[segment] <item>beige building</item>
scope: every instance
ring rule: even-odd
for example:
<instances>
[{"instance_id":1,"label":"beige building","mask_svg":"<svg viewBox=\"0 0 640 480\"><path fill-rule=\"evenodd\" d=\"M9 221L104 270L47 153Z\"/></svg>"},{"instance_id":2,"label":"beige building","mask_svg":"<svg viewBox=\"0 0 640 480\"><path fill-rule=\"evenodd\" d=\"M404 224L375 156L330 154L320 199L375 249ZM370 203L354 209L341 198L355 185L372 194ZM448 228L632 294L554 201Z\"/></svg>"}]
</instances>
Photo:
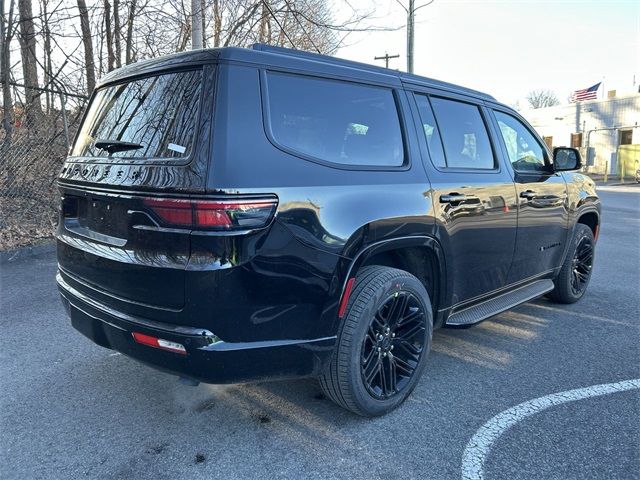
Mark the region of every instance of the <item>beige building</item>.
<instances>
[{"instance_id":1,"label":"beige building","mask_svg":"<svg viewBox=\"0 0 640 480\"><path fill-rule=\"evenodd\" d=\"M615 96L615 92L609 92L609 98L584 101L576 103L545 108L527 110L520 112L534 127L550 147L565 146L580 148L590 173L604 173L606 169L611 174L620 174L622 169L626 175L631 175L631 169L635 173L636 163L640 163L640 94L621 96ZM631 147L626 145L636 145Z\"/></svg>"}]
</instances>

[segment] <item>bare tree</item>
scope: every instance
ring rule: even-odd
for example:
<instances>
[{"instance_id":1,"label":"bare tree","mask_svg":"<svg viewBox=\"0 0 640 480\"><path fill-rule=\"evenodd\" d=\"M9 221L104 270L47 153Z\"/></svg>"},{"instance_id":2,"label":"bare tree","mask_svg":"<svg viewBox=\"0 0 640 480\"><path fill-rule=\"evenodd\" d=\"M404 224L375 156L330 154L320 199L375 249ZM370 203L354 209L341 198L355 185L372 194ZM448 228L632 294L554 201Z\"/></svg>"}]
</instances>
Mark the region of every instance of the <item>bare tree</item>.
<instances>
[{"instance_id":1,"label":"bare tree","mask_svg":"<svg viewBox=\"0 0 640 480\"><path fill-rule=\"evenodd\" d=\"M42 114L42 108L39 87L38 71L37 66L36 37L32 4L31 0L18 0L20 35L19 35L23 75L23 81L25 86L26 104L26 119L28 125L35 125Z\"/></svg>"},{"instance_id":2,"label":"bare tree","mask_svg":"<svg viewBox=\"0 0 640 480\"><path fill-rule=\"evenodd\" d=\"M267 33L269 28L270 21L270 17L268 7L268 3L267 5L268 0L262 0L262 4L260 24L259 38L259 42L263 43L267 41Z\"/></svg>"},{"instance_id":3,"label":"bare tree","mask_svg":"<svg viewBox=\"0 0 640 480\"><path fill-rule=\"evenodd\" d=\"M341 0L346 7L341 10L339 22L335 17L328 0L75 0L4 0L25 6L24 25L20 25L23 30L30 31L43 27L33 35L21 34L20 39L32 39L34 51L37 46L36 61L23 61L19 67L24 69L26 64L36 74L44 72L44 88L60 89L63 85L70 93L82 94L95 88L97 76L123 64L185 50L192 47L192 6L202 9L202 44L216 47L227 46L247 46L259 42L330 54L334 53L352 32L370 29L369 18L375 12L358 10L350 7L349 0ZM47 97L48 111L58 99L53 100L51 92L27 95L25 99ZM27 86L38 86L32 75L27 74ZM28 14L26 7L33 3L35 15ZM29 29L28 21L35 16L35 22ZM30 50L26 47L20 50L25 54ZM389 30L376 27L372 30Z\"/></svg>"},{"instance_id":4,"label":"bare tree","mask_svg":"<svg viewBox=\"0 0 640 480\"><path fill-rule=\"evenodd\" d=\"M120 20L120 4L119 0L114 0L113 6L114 28L114 34L113 34L115 45L115 53L116 67L119 68L121 67L121 59L122 55L121 50L121 36L122 36Z\"/></svg>"},{"instance_id":5,"label":"bare tree","mask_svg":"<svg viewBox=\"0 0 640 480\"><path fill-rule=\"evenodd\" d=\"M220 3L221 0L213 0L213 20L214 24L213 28L214 32L213 37L213 47L220 47L220 36L222 25L222 15Z\"/></svg>"},{"instance_id":6,"label":"bare tree","mask_svg":"<svg viewBox=\"0 0 640 480\"><path fill-rule=\"evenodd\" d=\"M104 0L104 19L105 31L107 47L107 70L110 71L114 69L115 59L114 47L113 42L112 34L111 17L111 6L109 0Z\"/></svg>"},{"instance_id":7,"label":"bare tree","mask_svg":"<svg viewBox=\"0 0 640 480\"><path fill-rule=\"evenodd\" d=\"M44 83L45 87L51 82L52 68L52 55L51 34L49 22L50 16L48 10L48 0L41 0L41 18L43 41L43 56L44 60L43 64L44 70ZM45 90L45 97L46 113L48 114L52 111L53 105L53 99L49 90Z\"/></svg>"},{"instance_id":8,"label":"bare tree","mask_svg":"<svg viewBox=\"0 0 640 480\"><path fill-rule=\"evenodd\" d=\"M10 45L13 33L14 14L14 0L10 4L7 19L5 20L4 10L5 12L4 0L0 0L0 78L3 96L3 127L5 131L5 136L3 144L0 149L9 148L12 138L13 114L13 105L10 87Z\"/></svg>"},{"instance_id":9,"label":"bare tree","mask_svg":"<svg viewBox=\"0 0 640 480\"><path fill-rule=\"evenodd\" d=\"M125 46L125 60L126 64L132 63L134 59L133 46L133 36L134 20L137 14L137 9L136 11L137 4L136 0L131 0L129 7L128 19L127 24L127 30Z\"/></svg>"},{"instance_id":10,"label":"bare tree","mask_svg":"<svg viewBox=\"0 0 640 480\"><path fill-rule=\"evenodd\" d=\"M87 93L91 93L95 87L95 69L93 45L88 12L87 6L85 0L77 0L77 4L80 17L82 37L82 41L84 48L85 66L87 86Z\"/></svg>"},{"instance_id":11,"label":"bare tree","mask_svg":"<svg viewBox=\"0 0 640 480\"><path fill-rule=\"evenodd\" d=\"M560 104L559 100L553 91L546 89L538 89L532 91L527 94L526 98L531 108L535 109L548 107L558 105Z\"/></svg>"}]
</instances>

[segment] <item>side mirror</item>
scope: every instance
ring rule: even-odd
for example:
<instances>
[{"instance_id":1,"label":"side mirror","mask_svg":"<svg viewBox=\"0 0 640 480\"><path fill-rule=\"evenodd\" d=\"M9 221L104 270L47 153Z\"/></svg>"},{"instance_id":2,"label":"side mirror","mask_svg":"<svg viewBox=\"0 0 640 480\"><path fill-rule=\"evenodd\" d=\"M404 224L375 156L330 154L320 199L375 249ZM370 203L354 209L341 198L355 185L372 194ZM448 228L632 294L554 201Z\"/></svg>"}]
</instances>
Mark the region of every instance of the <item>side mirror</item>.
<instances>
[{"instance_id":1,"label":"side mirror","mask_svg":"<svg viewBox=\"0 0 640 480\"><path fill-rule=\"evenodd\" d=\"M580 169L582 165L581 155L578 149L565 147L558 147L553 149L553 165L554 171L568 171Z\"/></svg>"}]
</instances>

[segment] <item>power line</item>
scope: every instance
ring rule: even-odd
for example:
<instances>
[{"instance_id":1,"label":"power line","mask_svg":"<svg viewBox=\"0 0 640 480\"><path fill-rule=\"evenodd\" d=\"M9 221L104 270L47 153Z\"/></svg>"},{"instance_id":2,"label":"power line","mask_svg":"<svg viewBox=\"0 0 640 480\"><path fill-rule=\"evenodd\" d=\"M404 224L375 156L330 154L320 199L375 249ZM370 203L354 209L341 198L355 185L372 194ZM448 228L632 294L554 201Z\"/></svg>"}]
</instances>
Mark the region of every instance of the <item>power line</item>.
<instances>
[{"instance_id":1,"label":"power line","mask_svg":"<svg viewBox=\"0 0 640 480\"><path fill-rule=\"evenodd\" d=\"M295 19L310 42L315 49L318 54L322 54L320 50L315 43L302 24L299 19L294 10L292 10L288 0L285 0L285 3L289 9L292 13L294 18Z\"/></svg>"},{"instance_id":2,"label":"power line","mask_svg":"<svg viewBox=\"0 0 640 480\"><path fill-rule=\"evenodd\" d=\"M296 49L296 46L292 40L275 15L273 11L269 5L268 4L266 0L262 0L262 4L266 7L270 14L273 18L280 29L283 33L294 49Z\"/></svg>"}]
</instances>

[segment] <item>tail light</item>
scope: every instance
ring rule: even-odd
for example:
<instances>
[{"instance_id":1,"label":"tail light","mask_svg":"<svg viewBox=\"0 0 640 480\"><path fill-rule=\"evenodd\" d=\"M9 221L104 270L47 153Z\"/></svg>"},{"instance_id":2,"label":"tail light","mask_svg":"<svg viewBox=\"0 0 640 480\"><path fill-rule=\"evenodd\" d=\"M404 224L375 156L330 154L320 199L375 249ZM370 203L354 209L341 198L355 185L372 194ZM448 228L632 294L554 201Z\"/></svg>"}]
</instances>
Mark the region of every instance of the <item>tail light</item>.
<instances>
[{"instance_id":1,"label":"tail light","mask_svg":"<svg viewBox=\"0 0 640 480\"><path fill-rule=\"evenodd\" d=\"M277 206L277 200L272 198L264 199L202 200L159 198L145 198L143 202L159 219L165 225L198 229L227 230L250 229L264 227L271 221Z\"/></svg>"}]
</instances>

